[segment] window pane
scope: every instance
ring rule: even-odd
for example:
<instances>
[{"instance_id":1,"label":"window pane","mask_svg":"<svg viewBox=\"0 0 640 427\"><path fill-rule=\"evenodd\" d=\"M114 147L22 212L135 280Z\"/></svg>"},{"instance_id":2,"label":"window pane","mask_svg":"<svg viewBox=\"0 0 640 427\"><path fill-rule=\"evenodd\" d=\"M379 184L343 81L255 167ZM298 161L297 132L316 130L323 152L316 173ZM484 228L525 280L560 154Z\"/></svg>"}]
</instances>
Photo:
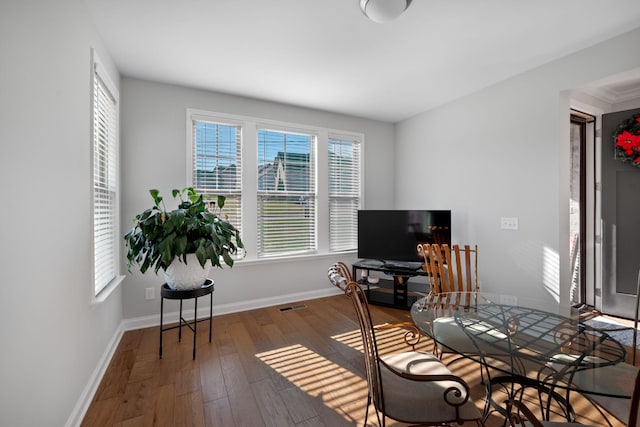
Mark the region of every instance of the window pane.
<instances>
[{"instance_id":1,"label":"window pane","mask_svg":"<svg viewBox=\"0 0 640 427\"><path fill-rule=\"evenodd\" d=\"M259 211L259 242L259 255L276 255L302 253L308 252L315 248L315 200L304 196L267 196L258 198Z\"/></svg>"},{"instance_id":2,"label":"window pane","mask_svg":"<svg viewBox=\"0 0 640 427\"><path fill-rule=\"evenodd\" d=\"M329 145L329 234L329 246L331 251L340 251L357 249L357 211L360 205L361 182L360 177L360 145L359 141L343 138L329 138Z\"/></svg>"},{"instance_id":3,"label":"window pane","mask_svg":"<svg viewBox=\"0 0 640 427\"><path fill-rule=\"evenodd\" d=\"M260 130L258 134L258 191L310 192L314 190L314 179L312 158L313 137L309 135L290 134L276 131Z\"/></svg>"},{"instance_id":4,"label":"window pane","mask_svg":"<svg viewBox=\"0 0 640 427\"><path fill-rule=\"evenodd\" d=\"M240 186L239 162L240 146L240 127L206 122L194 121L195 153L194 159L195 163L194 188L198 188L200 192L210 193L216 190L237 190Z\"/></svg>"},{"instance_id":5,"label":"window pane","mask_svg":"<svg viewBox=\"0 0 640 427\"><path fill-rule=\"evenodd\" d=\"M93 240L94 250L94 291L96 295L110 283L117 276L117 216L117 145L117 111L116 101L98 74L94 72L93 141L93 220L94 236Z\"/></svg>"},{"instance_id":6,"label":"window pane","mask_svg":"<svg viewBox=\"0 0 640 427\"><path fill-rule=\"evenodd\" d=\"M215 201L218 195L224 195L226 198L224 207L221 212L223 217L229 221L240 231L242 222L241 211L241 126L221 123L212 118L212 121L202 120L192 120L192 151L193 155L192 176L193 187L199 193L204 194L204 199L208 201ZM244 256L239 250L237 257Z\"/></svg>"},{"instance_id":7,"label":"window pane","mask_svg":"<svg viewBox=\"0 0 640 427\"><path fill-rule=\"evenodd\" d=\"M313 156L316 136L291 133L263 129L258 132L258 256L308 253L316 250L316 217L315 160Z\"/></svg>"}]
</instances>

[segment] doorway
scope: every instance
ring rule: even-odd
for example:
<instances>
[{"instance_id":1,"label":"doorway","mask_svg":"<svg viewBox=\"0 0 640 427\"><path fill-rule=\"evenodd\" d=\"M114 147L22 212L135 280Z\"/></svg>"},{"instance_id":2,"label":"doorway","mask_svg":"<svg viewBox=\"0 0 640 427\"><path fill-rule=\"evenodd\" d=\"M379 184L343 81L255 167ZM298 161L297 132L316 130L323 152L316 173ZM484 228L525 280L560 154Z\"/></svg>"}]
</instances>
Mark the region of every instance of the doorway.
<instances>
[{"instance_id":1,"label":"doorway","mask_svg":"<svg viewBox=\"0 0 640 427\"><path fill-rule=\"evenodd\" d=\"M593 191L588 191L594 173L593 162L595 127L595 116L576 110L571 110L570 119L570 155L571 163L569 213L570 217L569 230L569 252L571 265L571 288L570 299L572 304L577 305L588 303L594 304L593 299L587 289L587 281L592 282L593 271L587 273L587 266L595 264L587 261L587 244L592 240L593 230ZM591 229L591 236L587 233Z\"/></svg>"}]
</instances>

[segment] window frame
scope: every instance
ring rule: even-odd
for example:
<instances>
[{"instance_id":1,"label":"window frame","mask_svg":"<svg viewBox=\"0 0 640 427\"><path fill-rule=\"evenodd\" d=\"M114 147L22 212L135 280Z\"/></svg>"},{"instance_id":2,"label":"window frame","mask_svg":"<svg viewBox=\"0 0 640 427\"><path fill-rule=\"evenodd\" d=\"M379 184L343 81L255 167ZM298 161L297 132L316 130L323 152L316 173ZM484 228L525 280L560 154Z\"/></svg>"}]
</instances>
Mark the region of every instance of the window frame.
<instances>
[{"instance_id":1,"label":"window frame","mask_svg":"<svg viewBox=\"0 0 640 427\"><path fill-rule=\"evenodd\" d=\"M289 259L300 259L333 256L337 254L355 254L357 250L334 252L329 251L328 176L328 139L330 134L359 139L361 149L359 170L361 183L360 190L360 206L364 206L365 181L364 170L365 137L362 133L296 123L190 108L186 108L186 151L187 155L186 168L186 183L192 183L191 178L193 161L191 150L191 116L195 114L203 117L216 118L221 121L239 123L242 129L242 203L242 239L247 249L245 257L236 261L240 265L278 262ZM258 199L257 185L258 181L258 129L266 128L286 132L316 135L315 153L316 217L316 250L312 253L258 257L257 252L258 217L257 219Z\"/></svg>"},{"instance_id":2,"label":"window frame","mask_svg":"<svg viewBox=\"0 0 640 427\"><path fill-rule=\"evenodd\" d=\"M120 146L120 111L119 91L97 53L92 48L91 53L91 84L90 97L91 101L90 118L90 171L91 181L90 185L91 203L91 303L102 303L125 278L121 273L121 243L120 239L121 231L120 227L121 211ZM107 179L115 180L113 186L113 204L111 208L112 223L111 236L112 253L111 258L113 273L109 280L98 284L96 278L97 272L96 229L98 225L96 219L96 190L95 167L98 141L96 137L96 99L97 95L96 88L96 79L99 79L107 93L113 100L113 124L111 133L114 137L113 141L108 142L107 150L115 163Z\"/></svg>"}]
</instances>

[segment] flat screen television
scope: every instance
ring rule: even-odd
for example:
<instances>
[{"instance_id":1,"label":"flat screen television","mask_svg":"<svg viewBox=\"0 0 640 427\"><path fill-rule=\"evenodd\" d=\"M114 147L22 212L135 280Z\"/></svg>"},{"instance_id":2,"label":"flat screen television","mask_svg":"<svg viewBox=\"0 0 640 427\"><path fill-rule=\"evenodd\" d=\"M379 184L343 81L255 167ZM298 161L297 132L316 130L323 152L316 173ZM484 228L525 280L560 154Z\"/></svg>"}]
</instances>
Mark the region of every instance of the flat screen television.
<instances>
[{"instance_id":1,"label":"flat screen television","mask_svg":"<svg viewBox=\"0 0 640 427\"><path fill-rule=\"evenodd\" d=\"M422 262L421 256L417 252L417 244L424 243L451 244L451 210L358 210L358 258L384 261L397 261L409 263Z\"/></svg>"}]
</instances>

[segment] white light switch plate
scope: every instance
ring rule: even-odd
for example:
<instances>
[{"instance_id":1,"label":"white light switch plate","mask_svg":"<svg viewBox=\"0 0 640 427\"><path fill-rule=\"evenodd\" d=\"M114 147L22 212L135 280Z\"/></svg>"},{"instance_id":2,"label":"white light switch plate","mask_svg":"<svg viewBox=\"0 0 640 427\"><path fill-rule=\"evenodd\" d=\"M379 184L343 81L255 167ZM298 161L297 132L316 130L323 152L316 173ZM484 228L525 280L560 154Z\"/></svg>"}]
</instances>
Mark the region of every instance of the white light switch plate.
<instances>
[{"instance_id":1,"label":"white light switch plate","mask_svg":"<svg viewBox=\"0 0 640 427\"><path fill-rule=\"evenodd\" d=\"M517 230L518 228L518 217L502 217L501 220L501 229L508 230Z\"/></svg>"}]
</instances>

